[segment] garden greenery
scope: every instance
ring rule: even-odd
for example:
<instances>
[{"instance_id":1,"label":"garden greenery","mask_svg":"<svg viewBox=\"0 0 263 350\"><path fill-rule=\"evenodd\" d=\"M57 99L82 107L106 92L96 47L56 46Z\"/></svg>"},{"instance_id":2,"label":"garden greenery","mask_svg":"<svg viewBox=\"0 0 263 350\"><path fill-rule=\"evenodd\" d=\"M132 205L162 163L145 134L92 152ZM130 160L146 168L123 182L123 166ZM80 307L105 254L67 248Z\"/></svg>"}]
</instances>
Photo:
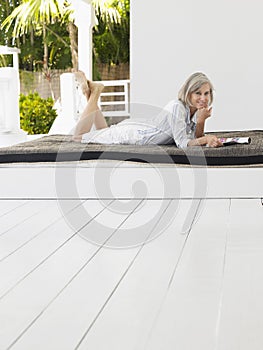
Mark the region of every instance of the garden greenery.
<instances>
[{"instance_id":1,"label":"garden greenery","mask_svg":"<svg viewBox=\"0 0 263 350\"><path fill-rule=\"evenodd\" d=\"M61 14L57 14L51 22L43 24L39 23L36 10L42 4L46 5L54 3L62 3L55 0L16 0L10 1L4 0L0 0L0 24L1 30L0 45L16 46L20 48L21 52L19 56L19 65L21 70L34 71L39 71L47 65L49 69L66 69L73 66L72 57L72 50L76 43L77 34L71 29L76 26L66 15L62 21ZM129 62L130 0L106 0L102 2L98 0L93 0L97 19L97 24L93 30L93 56L95 68L98 63L105 63L109 65ZM32 11L29 16L24 16L30 4ZM19 17L16 12L20 8ZM0 59L0 65L4 65Z\"/></svg>"},{"instance_id":2,"label":"garden greenery","mask_svg":"<svg viewBox=\"0 0 263 350\"><path fill-rule=\"evenodd\" d=\"M30 135L37 134L47 134L55 119L57 115L56 111L53 107L54 103L53 99L49 97L50 98L44 99L36 92L26 95L21 94L19 102L20 112L20 122L21 128L25 131Z\"/></svg>"}]
</instances>

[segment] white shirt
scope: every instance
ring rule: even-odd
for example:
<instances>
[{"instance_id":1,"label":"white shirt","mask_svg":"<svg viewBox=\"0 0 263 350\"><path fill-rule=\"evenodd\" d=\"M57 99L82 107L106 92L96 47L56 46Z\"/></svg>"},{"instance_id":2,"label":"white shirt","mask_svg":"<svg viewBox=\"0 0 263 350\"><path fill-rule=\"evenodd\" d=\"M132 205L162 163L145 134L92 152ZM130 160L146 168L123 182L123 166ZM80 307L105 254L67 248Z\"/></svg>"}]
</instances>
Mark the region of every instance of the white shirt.
<instances>
[{"instance_id":1,"label":"white shirt","mask_svg":"<svg viewBox=\"0 0 263 350\"><path fill-rule=\"evenodd\" d=\"M181 101L174 100L169 102L157 116L151 119L144 120L128 119L121 122L106 129L96 130L83 135L82 142L87 143L118 144L137 144L141 145L150 144L171 144L175 142L178 148L186 148L189 141L190 140L195 138L196 122L196 114L190 119L190 111L189 107L185 107Z\"/></svg>"},{"instance_id":2,"label":"white shirt","mask_svg":"<svg viewBox=\"0 0 263 350\"><path fill-rule=\"evenodd\" d=\"M162 112L154 118L151 122L157 128L156 132L151 135L146 136L143 140L142 144L154 143L155 144L170 144L175 142L178 148L185 148L190 140L195 138L196 122L196 114L190 119L190 108L184 106L182 102L177 100L173 100L168 103L164 108Z\"/></svg>"}]
</instances>

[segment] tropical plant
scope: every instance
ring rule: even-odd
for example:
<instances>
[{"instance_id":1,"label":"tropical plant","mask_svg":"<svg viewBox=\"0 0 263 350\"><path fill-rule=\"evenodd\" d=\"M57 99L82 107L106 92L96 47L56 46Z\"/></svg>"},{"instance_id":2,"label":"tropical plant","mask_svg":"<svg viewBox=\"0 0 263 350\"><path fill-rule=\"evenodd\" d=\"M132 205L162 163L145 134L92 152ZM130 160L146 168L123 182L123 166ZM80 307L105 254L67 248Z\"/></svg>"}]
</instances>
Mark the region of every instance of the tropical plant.
<instances>
[{"instance_id":1,"label":"tropical plant","mask_svg":"<svg viewBox=\"0 0 263 350\"><path fill-rule=\"evenodd\" d=\"M125 5L128 1L122 0L92 0L92 4L94 7L97 14L99 13L103 21L107 23L121 23L122 17L122 12Z\"/></svg>"},{"instance_id":2,"label":"tropical plant","mask_svg":"<svg viewBox=\"0 0 263 350\"><path fill-rule=\"evenodd\" d=\"M22 129L30 134L47 134L55 119L57 115L56 111L53 108L54 102L52 98L43 99L37 92L26 95L21 94L19 102L20 116L20 124Z\"/></svg>"},{"instance_id":3,"label":"tropical plant","mask_svg":"<svg viewBox=\"0 0 263 350\"><path fill-rule=\"evenodd\" d=\"M71 5L71 0L13 0L14 6L10 7L8 11L3 12L1 18L2 26L6 31L5 35L10 39L10 32L18 42L17 46L20 47L19 39L23 40L22 51L22 68L33 70L35 66L40 64L46 69L49 67L53 68L58 66L61 59L66 64L70 64L67 58L70 51L71 53L71 65L76 70L78 66L77 39L77 29L74 23L73 9ZM115 63L121 61L127 61L129 58L129 0L93 0L92 2L95 8L98 24L94 30L94 59L100 62ZM32 57L39 57L39 53L42 47L43 51L42 59L35 59ZM10 3L10 0L0 0L0 2ZM65 34L65 27L67 30Z\"/></svg>"},{"instance_id":4,"label":"tropical plant","mask_svg":"<svg viewBox=\"0 0 263 350\"><path fill-rule=\"evenodd\" d=\"M0 0L0 25L5 19L5 18L9 16L15 8L19 5L20 1L18 0L9 1L7 0ZM0 44L3 45L10 45L12 41L12 29L11 27L10 31L5 32L3 31L0 32Z\"/></svg>"},{"instance_id":5,"label":"tropical plant","mask_svg":"<svg viewBox=\"0 0 263 350\"><path fill-rule=\"evenodd\" d=\"M101 62L101 63L114 64L129 62L129 43L130 31L129 27L130 19L130 4L129 0L107 0L103 1L95 0L93 1L98 21L98 25L94 29L93 33L94 51L95 60Z\"/></svg>"},{"instance_id":6,"label":"tropical plant","mask_svg":"<svg viewBox=\"0 0 263 350\"><path fill-rule=\"evenodd\" d=\"M71 10L68 3L64 0L23 0L19 6L15 7L11 14L4 20L1 26L3 28L5 27L7 31L11 29L10 28L13 24L13 29L12 33L14 37L18 37L27 34L31 31L41 31L43 38L43 68L46 69L48 68L48 48L47 35L48 25L53 23L57 20L61 21L63 17L68 16Z\"/></svg>"}]
</instances>

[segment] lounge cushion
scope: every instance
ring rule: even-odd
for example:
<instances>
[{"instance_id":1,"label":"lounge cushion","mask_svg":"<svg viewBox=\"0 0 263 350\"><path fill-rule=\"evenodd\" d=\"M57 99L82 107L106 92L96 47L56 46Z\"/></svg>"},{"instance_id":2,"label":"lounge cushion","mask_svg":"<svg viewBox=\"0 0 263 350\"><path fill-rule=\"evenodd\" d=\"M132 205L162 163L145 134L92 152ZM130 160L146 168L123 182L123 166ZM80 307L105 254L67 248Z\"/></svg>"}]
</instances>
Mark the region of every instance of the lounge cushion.
<instances>
[{"instance_id":1,"label":"lounge cushion","mask_svg":"<svg viewBox=\"0 0 263 350\"><path fill-rule=\"evenodd\" d=\"M48 135L36 140L15 145L10 147L0 148L0 163L27 162L54 162L99 159L124 160L140 162L155 163L171 163L201 165L213 165L217 166L224 165L234 165L263 164L263 130L252 130L248 131L216 132L208 132L219 137L251 137L251 144L238 144L219 148L199 147L189 147L186 149L180 149L173 145L146 145L142 146L136 145L115 145L85 144L74 142L70 135Z\"/></svg>"}]
</instances>

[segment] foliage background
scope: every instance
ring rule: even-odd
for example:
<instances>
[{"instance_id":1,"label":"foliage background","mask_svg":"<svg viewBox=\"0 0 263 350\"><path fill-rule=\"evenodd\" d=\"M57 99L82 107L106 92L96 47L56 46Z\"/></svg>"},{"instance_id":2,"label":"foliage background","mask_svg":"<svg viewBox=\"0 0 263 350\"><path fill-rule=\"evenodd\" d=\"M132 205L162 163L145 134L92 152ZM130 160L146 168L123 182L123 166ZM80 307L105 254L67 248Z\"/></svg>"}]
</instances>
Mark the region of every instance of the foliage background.
<instances>
[{"instance_id":1,"label":"foliage background","mask_svg":"<svg viewBox=\"0 0 263 350\"><path fill-rule=\"evenodd\" d=\"M21 93L19 102L20 114L20 122L21 128L25 131L27 131L29 135L36 134L47 134L55 119L57 115L55 110L52 108L54 103L53 99L49 98L45 99L41 98L37 92L31 93L26 96Z\"/></svg>"},{"instance_id":2,"label":"foliage background","mask_svg":"<svg viewBox=\"0 0 263 350\"><path fill-rule=\"evenodd\" d=\"M12 23L8 31L2 29L0 32L0 45L16 46L22 50L19 56L20 69L31 71L40 71L43 67L43 39L48 47L48 65L49 69L66 69L72 67L71 59L69 31L67 20L57 20L52 23L47 25L47 32L44 40L41 26L34 28L18 37L14 38L12 34L14 27L14 23ZM98 24L93 30L93 59L95 76L93 77L96 81L100 78L98 68L98 63L103 63L111 66L129 62L129 41L130 5L129 0L113 0L108 2L108 7L117 11L120 16L120 20L118 21L108 15L106 10L99 6L95 6L97 20ZM3 23L4 19L11 14L14 9L23 2L20 0L0 0L0 23ZM1 58L0 65L8 65L10 62L8 55Z\"/></svg>"},{"instance_id":3,"label":"foliage background","mask_svg":"<svg viewBox=\"0 0 263 350\"><path fill-rule=\"evenodd\" d=\"M28 80L31 86L33 81L32 72L41 72L50 85L51 94L53 98L43 98L36 92L30 92L28 95L20 94L20 113L21 127L30 134L43 134L48 132L56 116L56 111L52 108L56 97L52 90L52 74L57 70L67 70L71 68L73 64L72 43L72 32L77 40L77 30L69 15L63 17L59 15L47 23L37 23L26 27L26 30L22 30L18 35L14 36L14 30L17 17L10 21L10 26L0 30L0 45L15 46L21 49L19 56L20 76L24 86ZM93 0L97 20L97 24L93 30L93 80L101 80L102 66L106 65L110 68L129 63L130 11L130 4L129 0L109 0L103 1L97 0ZM0 27L6 18L8 18L17 7L28 1L37 3L41 0L0 0ZM11 59L11 55L0 55L0 66L7 66L12 64ZM45 4L49 2L55 2L59 0L45 0ZM47 58L44 52L48 53Z\"/></svg>"}]
</instances>

